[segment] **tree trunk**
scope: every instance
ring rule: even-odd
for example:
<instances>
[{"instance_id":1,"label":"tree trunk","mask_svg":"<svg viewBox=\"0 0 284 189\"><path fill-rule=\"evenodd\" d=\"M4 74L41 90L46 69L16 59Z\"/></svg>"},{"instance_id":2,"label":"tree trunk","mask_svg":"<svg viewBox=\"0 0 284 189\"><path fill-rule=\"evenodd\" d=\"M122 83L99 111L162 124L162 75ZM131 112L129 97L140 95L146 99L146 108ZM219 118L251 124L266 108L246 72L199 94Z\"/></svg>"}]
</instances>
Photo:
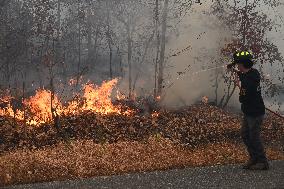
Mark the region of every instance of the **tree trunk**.
<instances>
[{"instance_id":1,"label":"tree trunk","mask_svg":"<svg viewBox=\"0 0 284 189\"><path fill-rule=\"evenodd\" d=\"M160 96L162 92L163 87L163 83L164 67L165 54L166 40L167 21L168 11L168 6L169 0L165 0L164 5L163 13L162 18L162 25L161 42L161 46L159 66L158 79L158 95Z\"/></svg>"},{"instance_id":2,"label":"tree trunk","mask_svg":"<svg viewBox=\"0 0 284 189\"><path fill-rule=\"evenodd\" d=\"M154 76L155 78L154 83L155 81L154 88L154 97L157 97L158 96L157 91L157 81L158 65L159 59L160 47L160 43L159 28L158 30L159 24L159 0L156 0L156 4L154 12L155 16L153 17L155 18L154 21L155 27L156 41L157 39L156 44L157 42L156 51L155 68L154 73L155 71Z\"/></svg>"},{"instance_id":3,"label":"tree trunk","mask_svg":"<svg viewBox=\"0 0 284 189\"><path fill-rule=\"evenodd\" d=\"M78 0L78 48L79 46L78 51L78 57L77 72L77 81L76 86L80 85L79 84L81 73L80 74L81 60L81 22L80 15L81 17L80 8L80 0Z\"/></svg>"},{"instance_id":4,"label":"tree trunk","mask_svg":"<svg viewBox=\"0 0 284 189\"><path fill-rule=\"evenodd\" d=\"M111 24L110 21L110 11L108 8L107 19L107 31L106 33L108 45L109 51L109 71L110 77L112 80L113 76L112 62L113 56L112 41L112 39L110 25Z\"/></svg>"},{"instance_id":5,"label":"tree trunk","mask_svg":"<svg viewBox=\"0 0 284 189\"><path fill-rule=\"evenodd\" d=\"M96 27L95 39L94 40L94 64L97 60L98 52L98 41L100 30L100 25L99 23Z\"/></svg>"},{"instance_id":6,"label":"tree trunk","mask_svg":"<svg viewBox=\"0 0 284 189\"><path fill-rule=\"evenodd\" d=\"M118 45L117 50L117 52L116 53L119 59L119 70L118 71L121 77L124 77L123 70L122 60L122 56L120 51L120 47Z\"/></svg>"},{"instance_id":7,"label":"tree trunk","mask_svg":"<svg viewBox=\"0 0 284 189\"><path fill-rule=\"evenodd\" d=\"M4 71L5 79L5 83L8 87L10 84L10 68L9 64L10 62L10 58L7 45L6 35L8 35L8 26L7 28L8 22L8 4L7 6L6 1L2 2L4 10L0 10L3 11L3 43L2 41L0 42L4 45L3 46L5 54L5 59L4 57L5 63L5 73Z\"/></svg>"},{"instance_id":8,"label":"tree trunk","mask_svg":"<svg viewBox=\"0 0 284 189\"><path fill-rule=\"evenodd\" d=\"M230 91L229 89L228 92L226 100L224 104L223 103L223 108L225 108L228 104L236 89L236 85L234 83L234 86L231 92Z\"/></svg>"},{"instance_id":9,"label":"tree trunk","mask_svg":"<svg viewBox=\"0 0 284 189\"><path fill-rule=\"evenodd\" d=\"M131 99L132 95L132 45L131 36L130 25L131 24L127 23L127 38L128 54L128 58L129 74L129 96Z\"/></svg>"},{"instance_id":10,"label":"tree trunk","mask_svg":"<svg viewBox=\"0 0 284 189\"><path fill-rule=\"evenodd\" d=\"M87 8L87 46L88 52L87 63L89 67L91 65L92 57L93 59L92 53L93 49L92 44L92 32L91 17L91 5L89 4Z\"/></svg>"},{"instance_id":11,"label":"tree trunk","mask_svg":"<svg viewBox=\"0 0 284 189\"><path fill-rule=\"evenodd\" d=\"M61 0L58 0L57 9L57 40L59 40L60 36L61 21ZM58 41L57 41L58 43L60 42Z\"/></svg>"},{"instance_id":12,"label":"tree trunk","mask_svg":"<svg viewBox=\"0 0 284 189\"><path fill-rule=\"evenodd\" d=\"M59 65L60 64L62 75L63 76L62 78L64 83L67 83L66 70L65 63L64 59L65 59L63 49L61 45L60 33L61 31L61 1L63 0L58 0L57 11L57 39L56 56L55 63ZM65 48L64 50L65 52Z\"/></svg>"},{"instance_id":13,"label":"tree trunk","mask_svg":"<svg viewBox=\"0 0 284 189\"><path fill-rule=\"evenodd\" d=\"M113 77L112 62L112 57L113 55L111 42L108 42L109 50L109 69L110 79L114 78Z\"/></svg>"},{"instance_id":14,"label":"tree trunk","mask_svg":"<svg viewBox=\"0 0 284 189\"><path fill-rule=\"evenodd\" d=\"M216 72L215 85L214 83L215 87L215 104L217 107L218 103L218 92L219 84L218 80L219 74L217 70Z\"/></svg>"}]
</instances>

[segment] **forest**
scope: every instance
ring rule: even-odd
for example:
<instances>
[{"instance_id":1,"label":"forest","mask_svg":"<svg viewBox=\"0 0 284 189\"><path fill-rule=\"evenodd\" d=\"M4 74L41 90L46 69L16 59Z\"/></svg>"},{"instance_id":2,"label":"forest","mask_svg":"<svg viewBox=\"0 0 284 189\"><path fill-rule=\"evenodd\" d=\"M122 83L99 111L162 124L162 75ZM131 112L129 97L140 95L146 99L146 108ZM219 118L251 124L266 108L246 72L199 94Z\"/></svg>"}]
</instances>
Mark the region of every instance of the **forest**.
<instances>
[{"instance_id":1,"label":"forest","mask_svg":"<svg viewBox=\"0 0 284 189\"><path fill-rule=\"evenodd\" d=\"M270 31L279 31L283 22L281 14L269 17L266 9L273 11L282 5L279 1L264 2L258 1L224 1L209 2L200 3L193 1L179 0L171 1L125 1L121 0L109 1L68 1L60 0L56 1L38 0L17 1L1 0L1 88L10 90L13 96L23 96L23 89L28 97L36 90L44 88L56 93L61 93L60 85L66 86L72 82L78 87L79 83L90 81L98 85L104 81L120 77L121 91L127 96L140 95L166 96L167 91L172 94L171 85L180 82L176 81L179 75L187 75L191 72L223 65L230 61L231 54L238 49L248 49L252 51L258 63L262 70L265 83L271 93L279 92L279 86L283 81L283 65L282 56L277 46L269 38ZM216 104L225 107L230 99L232 88L223 69L216 69L212 76L206 79L214 93L210 94ZM216 43L208 47L204 39L216 38ZM267 78L274 66L277 73L272 74L277 78ZM184 98L183 94L178 93L173 99ZM203 83L204 75L194 79ZM191 25L194 29L188 30L194 34L184 34ZM191 63L183 61L186 57ZM202 24L195 24L199 19ZM216 32L223 32L217 37ZM190 83L188 78L182 79ZM192 103L193 99L189 102L185 99L186 103ZM183 87L173 87L178 90ZM186 84L182 80L180 85ZM209 34L211 29L213 34Z\"/></svg>"},{"instance_id":2,"label":"forest","mask_svg":"<svg viewBox=\"0 0 284 189\"><path fill-rule=\"evenodd\" d=\"M269 156L273 159L283 159L284 135L284 67L283 52L284 4L282 0L267 1L263 0L72 0L0 0L0 170L0 186L27 183L117 174L142 170L159 170L171 167L181 167L242 162L245 158L244 147L239 145L240 109L238 99L239 90L234 81L234 75L226 69L226 65L230 64L236 51L247 50L251 52L254 58L255 64L261 75L261 85L266 106L271 110L264 124L264 138L269 147ZM130 149L143 157L153 153L162 159L160 164L153 159L145 159L133 160ZM24 166L18 166L16 162L23 156ZM118 164L112 155L117 152ZM179 156L186 157L187 161L180 161ZM59 156L66 157L64 161L58 161ZM201 154L204 159L193 160ZM29 159L37 159L36 166ZM216 149L215 159L213 153L210 149ZM87 169L92 162L96 166ZM70 174L64 173L63 169L69 170ZM71 164L74 160L82 164ZM44 159L48 153L51 159ZM162 156L159 150L167 154ZM86 159L87 155L94 159ZM125 167L117 167L119 163ZM230 156L223 155L228 152Z\"/></svg>"}]
</instances>

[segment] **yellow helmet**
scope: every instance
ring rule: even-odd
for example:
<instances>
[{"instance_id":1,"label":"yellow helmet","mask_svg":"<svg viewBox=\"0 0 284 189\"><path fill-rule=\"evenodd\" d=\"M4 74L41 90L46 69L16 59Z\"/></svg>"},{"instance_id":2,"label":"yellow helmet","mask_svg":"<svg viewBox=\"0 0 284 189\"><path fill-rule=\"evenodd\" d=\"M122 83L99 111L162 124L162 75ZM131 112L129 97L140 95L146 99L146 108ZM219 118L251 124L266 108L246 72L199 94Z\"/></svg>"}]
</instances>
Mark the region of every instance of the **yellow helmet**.
<instances>
[{"instance_id":1,"label":"yellow helmet","mask_svg":"<svg viewBox=\"0 0 284 189\"><path fill-rule=\"evenodd\" d=\"M236 52L234 55L234 62L236 63L245 62L243 61L247 62L249 60L251 61L253 57L251 53L248 51L239 51L241 52Z\"/></svg>"},{"instance_id":2,"label":"yellow helmet","mask_svg":"<svg viewBox=\"0 0 284 189\"><path fill-rule=\"evenodd\" d=\"M237 52L234 54L234 58L233 62L234 66L236 64L241 64L245 66L247 68L251 68L253 65L254 64L252 58L253 60L253 58L252 54L248 51L239 51L241 52Z\"/></svg>"}]
</instances>

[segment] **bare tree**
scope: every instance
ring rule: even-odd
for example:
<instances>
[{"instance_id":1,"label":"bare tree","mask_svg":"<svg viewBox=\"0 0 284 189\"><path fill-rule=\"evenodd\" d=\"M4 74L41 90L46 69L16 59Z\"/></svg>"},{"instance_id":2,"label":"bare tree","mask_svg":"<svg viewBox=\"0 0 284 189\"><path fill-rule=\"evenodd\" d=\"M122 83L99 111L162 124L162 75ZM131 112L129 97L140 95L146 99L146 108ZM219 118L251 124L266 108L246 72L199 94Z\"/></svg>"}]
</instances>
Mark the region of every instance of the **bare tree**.
<instances>
[{"instance_id":1,"label":"bare tree","mask_svg":"<svg viewBox=\"0 0 284 189\"><path fill-rule=\"evenodd\" d=\"M277 48L273 43L269 41L266 34L273 28L273 20L269 19L265 13L262 10L260 6L263 1L250 1L246 0L243 4L234 0L225 2L217 1L213 6L213 13L219 17L227 26L232 32L233 38L231 42L229 43L220 51L223 56L231 57L233 52L240 50L251 50L258 62L263 76L262 68L265 64L275 62L282 62L283 59ZM234 82L227 77L229 76L223 76L224 80L227 84L227 89L219 104L223 108L227 106L236 88L233 83ZM273 7L278 5L276 1L273 3L268 3L268 6ZM267 79L265 84L270 85L267 81Z\"/></svg>"}]
</instances>

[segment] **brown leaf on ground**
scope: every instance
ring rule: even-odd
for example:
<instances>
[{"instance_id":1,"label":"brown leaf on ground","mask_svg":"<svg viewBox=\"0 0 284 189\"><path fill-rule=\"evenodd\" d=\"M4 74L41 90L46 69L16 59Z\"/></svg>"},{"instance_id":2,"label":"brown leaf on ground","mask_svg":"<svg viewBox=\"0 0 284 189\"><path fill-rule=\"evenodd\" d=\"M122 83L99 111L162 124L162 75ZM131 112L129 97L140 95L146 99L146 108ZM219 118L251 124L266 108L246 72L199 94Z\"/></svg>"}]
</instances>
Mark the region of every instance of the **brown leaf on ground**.
<instances>
[{"instance_id":1,"label":"brown leaf on ground","mask_svg":"<svg viewBox=\"0 0 284 189\"><path fill-rule=\"evenodd\" d=\"M146 143L136 142L121 142L110 144L97 144L90 140L85 140L75 141L68 144L61 143L54 147L48 147L37 150L18 150L4 154L0 158L0 182L0 186L12 184L28 183L70 179L81 178L85 178L97 176L146 171L163 170L173 168L181 168L193 166L200 166L237 163L243 162L247 160L246 152L244 146L236 143L216 143L208 144L194 148L186 148L175 144L169 140L161 137L150 137ZM267 151L269 159L280 159L284 160L284 154L278 150L268 147Z\"/></svg>"}]
</instances>

